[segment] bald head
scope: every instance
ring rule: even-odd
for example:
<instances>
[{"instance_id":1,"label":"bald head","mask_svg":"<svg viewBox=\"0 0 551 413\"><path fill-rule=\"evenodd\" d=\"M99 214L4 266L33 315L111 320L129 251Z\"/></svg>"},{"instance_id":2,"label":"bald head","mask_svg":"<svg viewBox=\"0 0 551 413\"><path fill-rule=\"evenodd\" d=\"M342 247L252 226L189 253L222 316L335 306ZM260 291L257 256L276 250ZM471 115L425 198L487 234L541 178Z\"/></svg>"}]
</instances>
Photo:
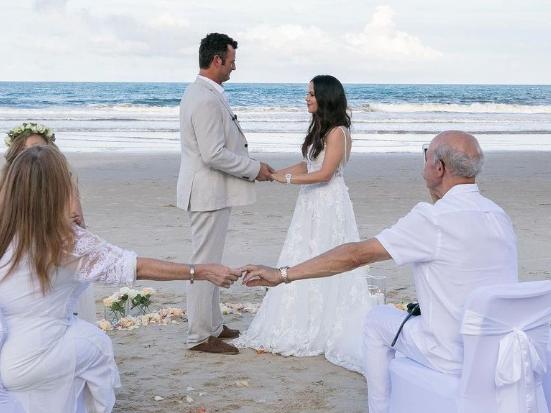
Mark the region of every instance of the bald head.
<instances>
[{"instance_id":1,"label":"bald head","mask_svg":"<svg viewBox=\"0 0 551 413\"><path fill-rule=\"evenodd\" d=\"M431 143L430 148L434 153L433 162L442 161L451 175L458 177L472 178L476 177L482 168L484 157L481 149L477 140L473 135L460 131L444 131L436 136Z\"/></svg>"}]
</instances>

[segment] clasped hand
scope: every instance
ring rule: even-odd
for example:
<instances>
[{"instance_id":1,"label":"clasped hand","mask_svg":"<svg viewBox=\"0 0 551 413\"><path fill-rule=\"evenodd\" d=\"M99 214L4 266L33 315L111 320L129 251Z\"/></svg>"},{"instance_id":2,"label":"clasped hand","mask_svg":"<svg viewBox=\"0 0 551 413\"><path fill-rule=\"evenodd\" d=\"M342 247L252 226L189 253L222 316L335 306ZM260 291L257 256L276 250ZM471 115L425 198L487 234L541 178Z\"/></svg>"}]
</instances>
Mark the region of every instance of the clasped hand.
<instances>
[{"instance_id":1,"label":"clasped hand","mask_svg":"<svg viewBox=\"0 0 551 413\"><path fill-rule=\"evenodd\" d=\"M283 279L278 269L266 266L249 264L243 267L231 271L239 272L243 277L242 283L248 287L262 286L273 287L281 283Z\"/></svg>"},{"instance_id":2,"label":"clasped hand","mask_svg":"<svg viewBox=\"0 0 551 413\"><path fill-rule=\"evenodd\" d=\"M228 288L241 277L243 277L242 283L248 287L264 286L273 287L281 283L283 280L278 270L271 267L260 265L254 265L250 264L243 267L232 269L223 265L217 264L205 264L201 269L205 278L206 279L216 285L224 288Z\"/></svg>"}]
</instances>

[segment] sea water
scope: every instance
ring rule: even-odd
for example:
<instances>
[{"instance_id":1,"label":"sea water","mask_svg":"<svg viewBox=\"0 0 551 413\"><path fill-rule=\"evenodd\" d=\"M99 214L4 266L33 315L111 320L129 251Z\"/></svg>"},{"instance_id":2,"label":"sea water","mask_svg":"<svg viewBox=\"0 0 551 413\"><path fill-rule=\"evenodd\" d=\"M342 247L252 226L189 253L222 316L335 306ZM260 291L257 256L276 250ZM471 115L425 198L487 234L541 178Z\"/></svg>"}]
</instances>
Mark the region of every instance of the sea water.
<instances>
[{"instance_id":1,"label":"sea water","mask_svg":"<svg viewBox=\"0 0 551 413\"><path fill-rule=\"evenodd\" d=\"M512 150L551 151L551 85L414 85L346 84L345 88L353 124L354 152L416 152L437 133L449 129L465 130L476 135L485 150ZM65 151L87 152L104 151L149 152L157 151L172 152L179 151L179 103L187 83L75 83L53 82L0 82L0 133L4 134L11 128L24 121L32 121L45 124L55 130L58 144ZM305 106L306 84L237 84L230 81L225 86L225 92L248 138L251 152L298 152L311 118Z\"/></svg>"}]
</instances>

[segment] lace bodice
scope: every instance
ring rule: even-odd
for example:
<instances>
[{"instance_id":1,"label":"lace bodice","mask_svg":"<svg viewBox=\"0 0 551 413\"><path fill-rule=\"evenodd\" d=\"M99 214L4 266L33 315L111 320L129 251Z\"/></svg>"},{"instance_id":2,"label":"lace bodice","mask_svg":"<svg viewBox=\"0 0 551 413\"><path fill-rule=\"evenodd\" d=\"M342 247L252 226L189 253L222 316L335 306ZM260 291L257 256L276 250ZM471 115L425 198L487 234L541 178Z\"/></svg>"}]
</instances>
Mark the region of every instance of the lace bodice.
<instances>
[{"instance_id":1,"label":"lace bodice","mask_svg":"<svg viewBox=\"0 0 551 413\"><path fill-rule=\"evenodd\" d=\"M347 128L340 126L342 127L338 127L342 130L344 137L344 156L341 162L335 171L334 176L343 176L343 172L349 158L349 148L347 142L349 136L349 132ZM308 173L319 171L322 167L325 157L325 147L315 159L311 159L309 155L307 156L305 160L307 164L307 169Z\"/></svg>"}]
</instances>

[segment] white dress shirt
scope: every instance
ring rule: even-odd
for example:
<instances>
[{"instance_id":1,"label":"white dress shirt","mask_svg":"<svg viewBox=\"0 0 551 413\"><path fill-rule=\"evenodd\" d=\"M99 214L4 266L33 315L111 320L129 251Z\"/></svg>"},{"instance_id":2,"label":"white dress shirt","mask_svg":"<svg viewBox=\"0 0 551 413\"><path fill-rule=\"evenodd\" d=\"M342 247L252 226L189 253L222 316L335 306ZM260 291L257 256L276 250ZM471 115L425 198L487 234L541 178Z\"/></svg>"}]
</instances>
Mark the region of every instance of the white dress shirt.
<instances>
[{"instance_id":1,"label":"white dress shirt","mask_svg":"<svg viewBox=\"0 0 551 413\"><path fill-rule=\"evenodd\" d=\"M201 75L197 75L197 78L199 78L207 82L214 87L216 91L217 91L223 96L227 103L228 102L229 102L228 96L225 92L224 87L220 84L207 77Z\"/></svg>"},{"instance_id":2,"label":"white dress shirt","mask_svg":"<svg viewBox=\"0 0 551 413\"><path fill-rule=\"evenodd\" d=\"M423 202L418 204L392 227L381 232L376 237L398 265L410 264L413 271L415 286L422 315L411 320L406 324L420 350L434 367L442 371L456 373L460 372L463 356L462 340L460 334L460 325L462 320L464 304L468 295L479 286L518 282L516 237L510 219L502 208L480 194L477 184L455 185L439 200L433 205Z\"/></svg>"}]
</instances>

